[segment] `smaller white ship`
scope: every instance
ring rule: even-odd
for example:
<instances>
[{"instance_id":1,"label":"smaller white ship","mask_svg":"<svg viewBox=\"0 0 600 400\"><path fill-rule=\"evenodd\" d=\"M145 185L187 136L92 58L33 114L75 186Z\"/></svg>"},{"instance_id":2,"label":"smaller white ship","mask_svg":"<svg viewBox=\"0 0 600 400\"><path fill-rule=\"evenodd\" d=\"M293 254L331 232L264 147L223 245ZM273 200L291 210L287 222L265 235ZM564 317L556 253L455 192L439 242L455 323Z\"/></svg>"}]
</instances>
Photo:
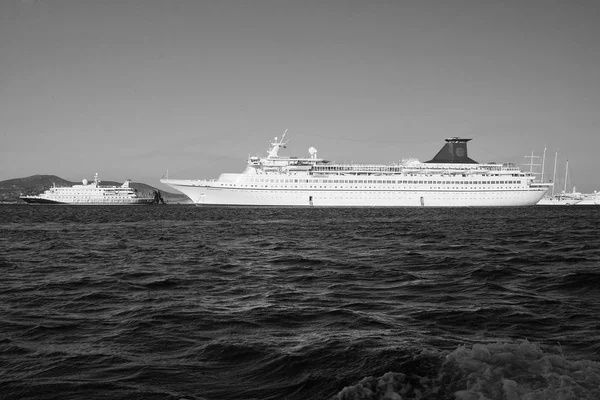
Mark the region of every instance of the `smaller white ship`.
<instances>
[{"instance_id":1,"label":"smaller white ship","mask_svg":"<svg viewBox=\"0 0 600 400\"><path fill-rule=\"evenodd\" d=\"M26 196L21 196L20 199L31 204L61 204L84 205L132 205L155 204L161 199L160 195L157 191L153 197L140 197L135 189L130 186L130 180L126 180L120 187L116 186L100 186L100 181L97 172L92 183L83 178L82 184L75 185L68 187L60 187L54 186L48 189L40 195Z\"/></svg>"}]
</instances>

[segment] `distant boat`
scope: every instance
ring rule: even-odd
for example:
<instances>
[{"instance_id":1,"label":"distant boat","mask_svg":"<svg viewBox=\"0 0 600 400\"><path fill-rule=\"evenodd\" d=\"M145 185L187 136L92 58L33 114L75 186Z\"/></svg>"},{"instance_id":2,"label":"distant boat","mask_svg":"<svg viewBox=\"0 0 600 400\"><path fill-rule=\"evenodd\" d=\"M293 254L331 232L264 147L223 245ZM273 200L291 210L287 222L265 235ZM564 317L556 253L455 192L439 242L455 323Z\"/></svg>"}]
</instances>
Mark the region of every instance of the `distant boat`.
<instances>
[{"instance_id":1,"label":"distant boat","mask_svg":"<svg viewBox=\"0 0 600 400\"><path fill-rule=\"evenodd\" d=\"M31 204L60 204L83 205L135 205L154 204L158 202L156 193L151 197L140 197L135 189L130 186L130 180L126 180L120 187L114 186L100 186L100 181L97 172L93 182L88 182L87 179L83 179L81 184L65 187L58 187L54 186L39 195L25 196L20 196L20 199Z\"/></svg>"},{"instance_id":2,"label":"distant boat","mask_svg":"<svg viewBox=\"0 0 600 400\"><path fill-rule=\"evenodd\" d=\"M576 204L578 205L600 205L600 192L596 191L592 192L594 193L588 194L582 194L582 195L583 200Z\"/></svg>"},{"instance_id":3,"label":"distant boat","mask_svg":"<svg viewBox=\"0 0 600 400\"><path fill-rule=\"evenodd\" d=\"M576 188L573 188L572 192L564 192L551 196L543 197L536 205L573 205L580 204L584 199L582 193L576 191Z\"/></svg>"},{"instance_id":4,"label":"distant boat","mask_svg":"<svg viewBox=\"0 0 600 400\"><path fill-rule=\"evenodd\" d=\"M579 192L577 192L575 187L573 187L572 192L567 192L568 170L568 159L566 162L564 188L562 192L558 194L554 194L554 185L552 188L552 194L548 196L544 196L536 205L558 205L562 206L567 205L574 205L580 203L583 199L583 195ZM553 182L555 182L556 174L556 168L557 154L556 152L555 159Z\"/></svg>"}]
</instances>

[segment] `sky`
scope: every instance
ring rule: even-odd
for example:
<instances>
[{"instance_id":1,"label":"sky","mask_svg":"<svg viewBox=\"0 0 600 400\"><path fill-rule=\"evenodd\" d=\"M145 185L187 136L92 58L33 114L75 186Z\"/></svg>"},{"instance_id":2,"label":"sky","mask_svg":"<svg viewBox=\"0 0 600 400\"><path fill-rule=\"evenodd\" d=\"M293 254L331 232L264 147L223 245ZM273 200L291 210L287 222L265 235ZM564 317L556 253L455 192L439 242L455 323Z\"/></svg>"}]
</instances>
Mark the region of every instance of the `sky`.
<instances>
[{"instance_id":1,"label":"sky","mask_svg":"<svg viewBox=\"0 0 600 400\"><path fill-rule=\"evenodd\" d=\"M438 152L447 137L471 138L468 156L480 162L512 162L522 165L531 162L524 156L536 155L533 164L540 164L546 148L544 180L551 179L557 153L557 185L562 187L568 159L569 183L584 193L600 189L600 24L600 1L568 0L245 0L0 0L0 180L50 173L76 182L98 173L103 180L143 182L163 189L160 177L201 179L216 178L222 172L243 172L249 155L266 155L270 140L287 130L288 147L279 154L308 157L308 147L316 147L319 157L338 162L390 164L411 156L426 162Z\"/></svg>"}]
</instances>

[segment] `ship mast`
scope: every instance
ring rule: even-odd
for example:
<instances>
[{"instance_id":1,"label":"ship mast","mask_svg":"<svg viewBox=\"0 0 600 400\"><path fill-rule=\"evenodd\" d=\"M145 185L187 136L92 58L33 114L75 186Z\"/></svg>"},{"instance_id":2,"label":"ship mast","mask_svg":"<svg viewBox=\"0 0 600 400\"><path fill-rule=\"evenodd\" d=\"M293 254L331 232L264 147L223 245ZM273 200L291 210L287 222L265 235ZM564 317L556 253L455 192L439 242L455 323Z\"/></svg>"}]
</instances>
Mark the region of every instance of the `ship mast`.
<instances>
[{"instance_id":1,"label":"ship mast","mask_svg":"<svg viewBox=\"0 0 600 400\"><path fill-rule=\"evenodd\" d=\"M533 150L530 156L524 156L525 158L529 158L530 160L530 162L523 165L530 166L530 175L533 175L533 167L535 166L539 166L539 164L534 164L533 161L534 158L539 158L539 156L535 156L534 153L534 151Z\"/></svg>"},{"instance_id":2,"label":"ship mast","mask_svg":"<svg viewBox=\"0 0 600 400\"><path fill-rule=\"evenodd\" d=\"M566 163L565 177L564 188L563 193L566 193L567 186L568 174L568 160L567 158Z\"/></svg>"},{"instance_id":3,"label":"ship mast","mask_svg":"<svg viewBox=\"0 0 600 400\"><path fill-rule=\"evenodd\" d=\"M553 177L552 196L554 196L555 192L556 177L556 173L557 161L558 152L556 150L555 157L555 161L554 166Z\"/></svg>"},{"instance_id":4,"label":"ship mast","mask_svg":"<svg viewBox=\"0 0 600 400\"><path fill-rule=\"evenodd\" d=\"M545 160L546 150L546 146L545 146L542 159L542 164L541 177L541 181L543 184L544 180Z\"/></svg>"},{"instance_id":5,"label":"ship mast","mask_svg":"<svg viewBox=\"0 0 600 400\"><path fill-rule=\"evenodd\" d=\"M277 158L278 156L278 152L280 148L285 148L287 143L286 141L284 144L284 139L288 129L286 129L283 134L280 140L279 141L277 137L274 138L274 142L271 143L271 148L268 152L268 158Z\"/></svg>"}]
</instances>

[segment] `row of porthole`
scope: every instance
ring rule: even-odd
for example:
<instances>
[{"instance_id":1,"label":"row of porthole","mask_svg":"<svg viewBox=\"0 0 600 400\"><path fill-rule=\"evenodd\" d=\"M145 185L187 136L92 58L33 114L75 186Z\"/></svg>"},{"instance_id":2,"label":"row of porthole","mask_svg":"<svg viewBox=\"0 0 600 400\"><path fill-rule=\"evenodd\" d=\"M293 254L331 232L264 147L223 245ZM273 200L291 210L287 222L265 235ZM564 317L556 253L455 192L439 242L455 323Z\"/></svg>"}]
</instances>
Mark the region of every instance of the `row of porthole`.
<instances>
[{"instance_id":1,"label":"row of porthole","mask_svg":"<svg viewBox=\"0 0 600 400\"><path fill-rule=\"evenodd\" d=\"M476 188L428 188L413 188L397 189L382 187L370 189L368 188L364 188L357 190L361 192L367 192L380 193L384 192L401 193L410 192L416 190L424 192L458 193L456 191L462 192L467 191L471 193L482 192L486 193L495 192L522 192L524 188L508 187L501 190L496 189ZM337 186L333 188L323 188L323 190L318 190L321 188L313 187L301 187L289 188L292 190L284 190L285 188L277 188L271 187L266 190L270 192L285 192L296 191L293 189L306 190L312 192L316 191L324 193L332 192L347 191L355 188L337 188ZM248 189L253 192L263 192L264 190L260 188L251 188L241 187L238 189Z\"/></svg>"},{"instance_id":2,"label":"row of porthole","mask_svg":"<svg viewBox=\"0 0 600 400\"><path fill-rule=\"evenodd\" d=\"M383 199L381 198L389 199L410 198L413 196L393 196L389 194L382 196L333 196L325 194L320 194L310 196L315 198L336 199ZM507 199L514 198L514 196L474 196L430 196L428 198L439 200L476 199ZM269 195L263 195L259 192L253 192L252 195L255 198L261 198L265 199L276 198L289 198L289 196L284 196L280 193L276 193L274 192Z\"/></svg>"}]
</instances>

